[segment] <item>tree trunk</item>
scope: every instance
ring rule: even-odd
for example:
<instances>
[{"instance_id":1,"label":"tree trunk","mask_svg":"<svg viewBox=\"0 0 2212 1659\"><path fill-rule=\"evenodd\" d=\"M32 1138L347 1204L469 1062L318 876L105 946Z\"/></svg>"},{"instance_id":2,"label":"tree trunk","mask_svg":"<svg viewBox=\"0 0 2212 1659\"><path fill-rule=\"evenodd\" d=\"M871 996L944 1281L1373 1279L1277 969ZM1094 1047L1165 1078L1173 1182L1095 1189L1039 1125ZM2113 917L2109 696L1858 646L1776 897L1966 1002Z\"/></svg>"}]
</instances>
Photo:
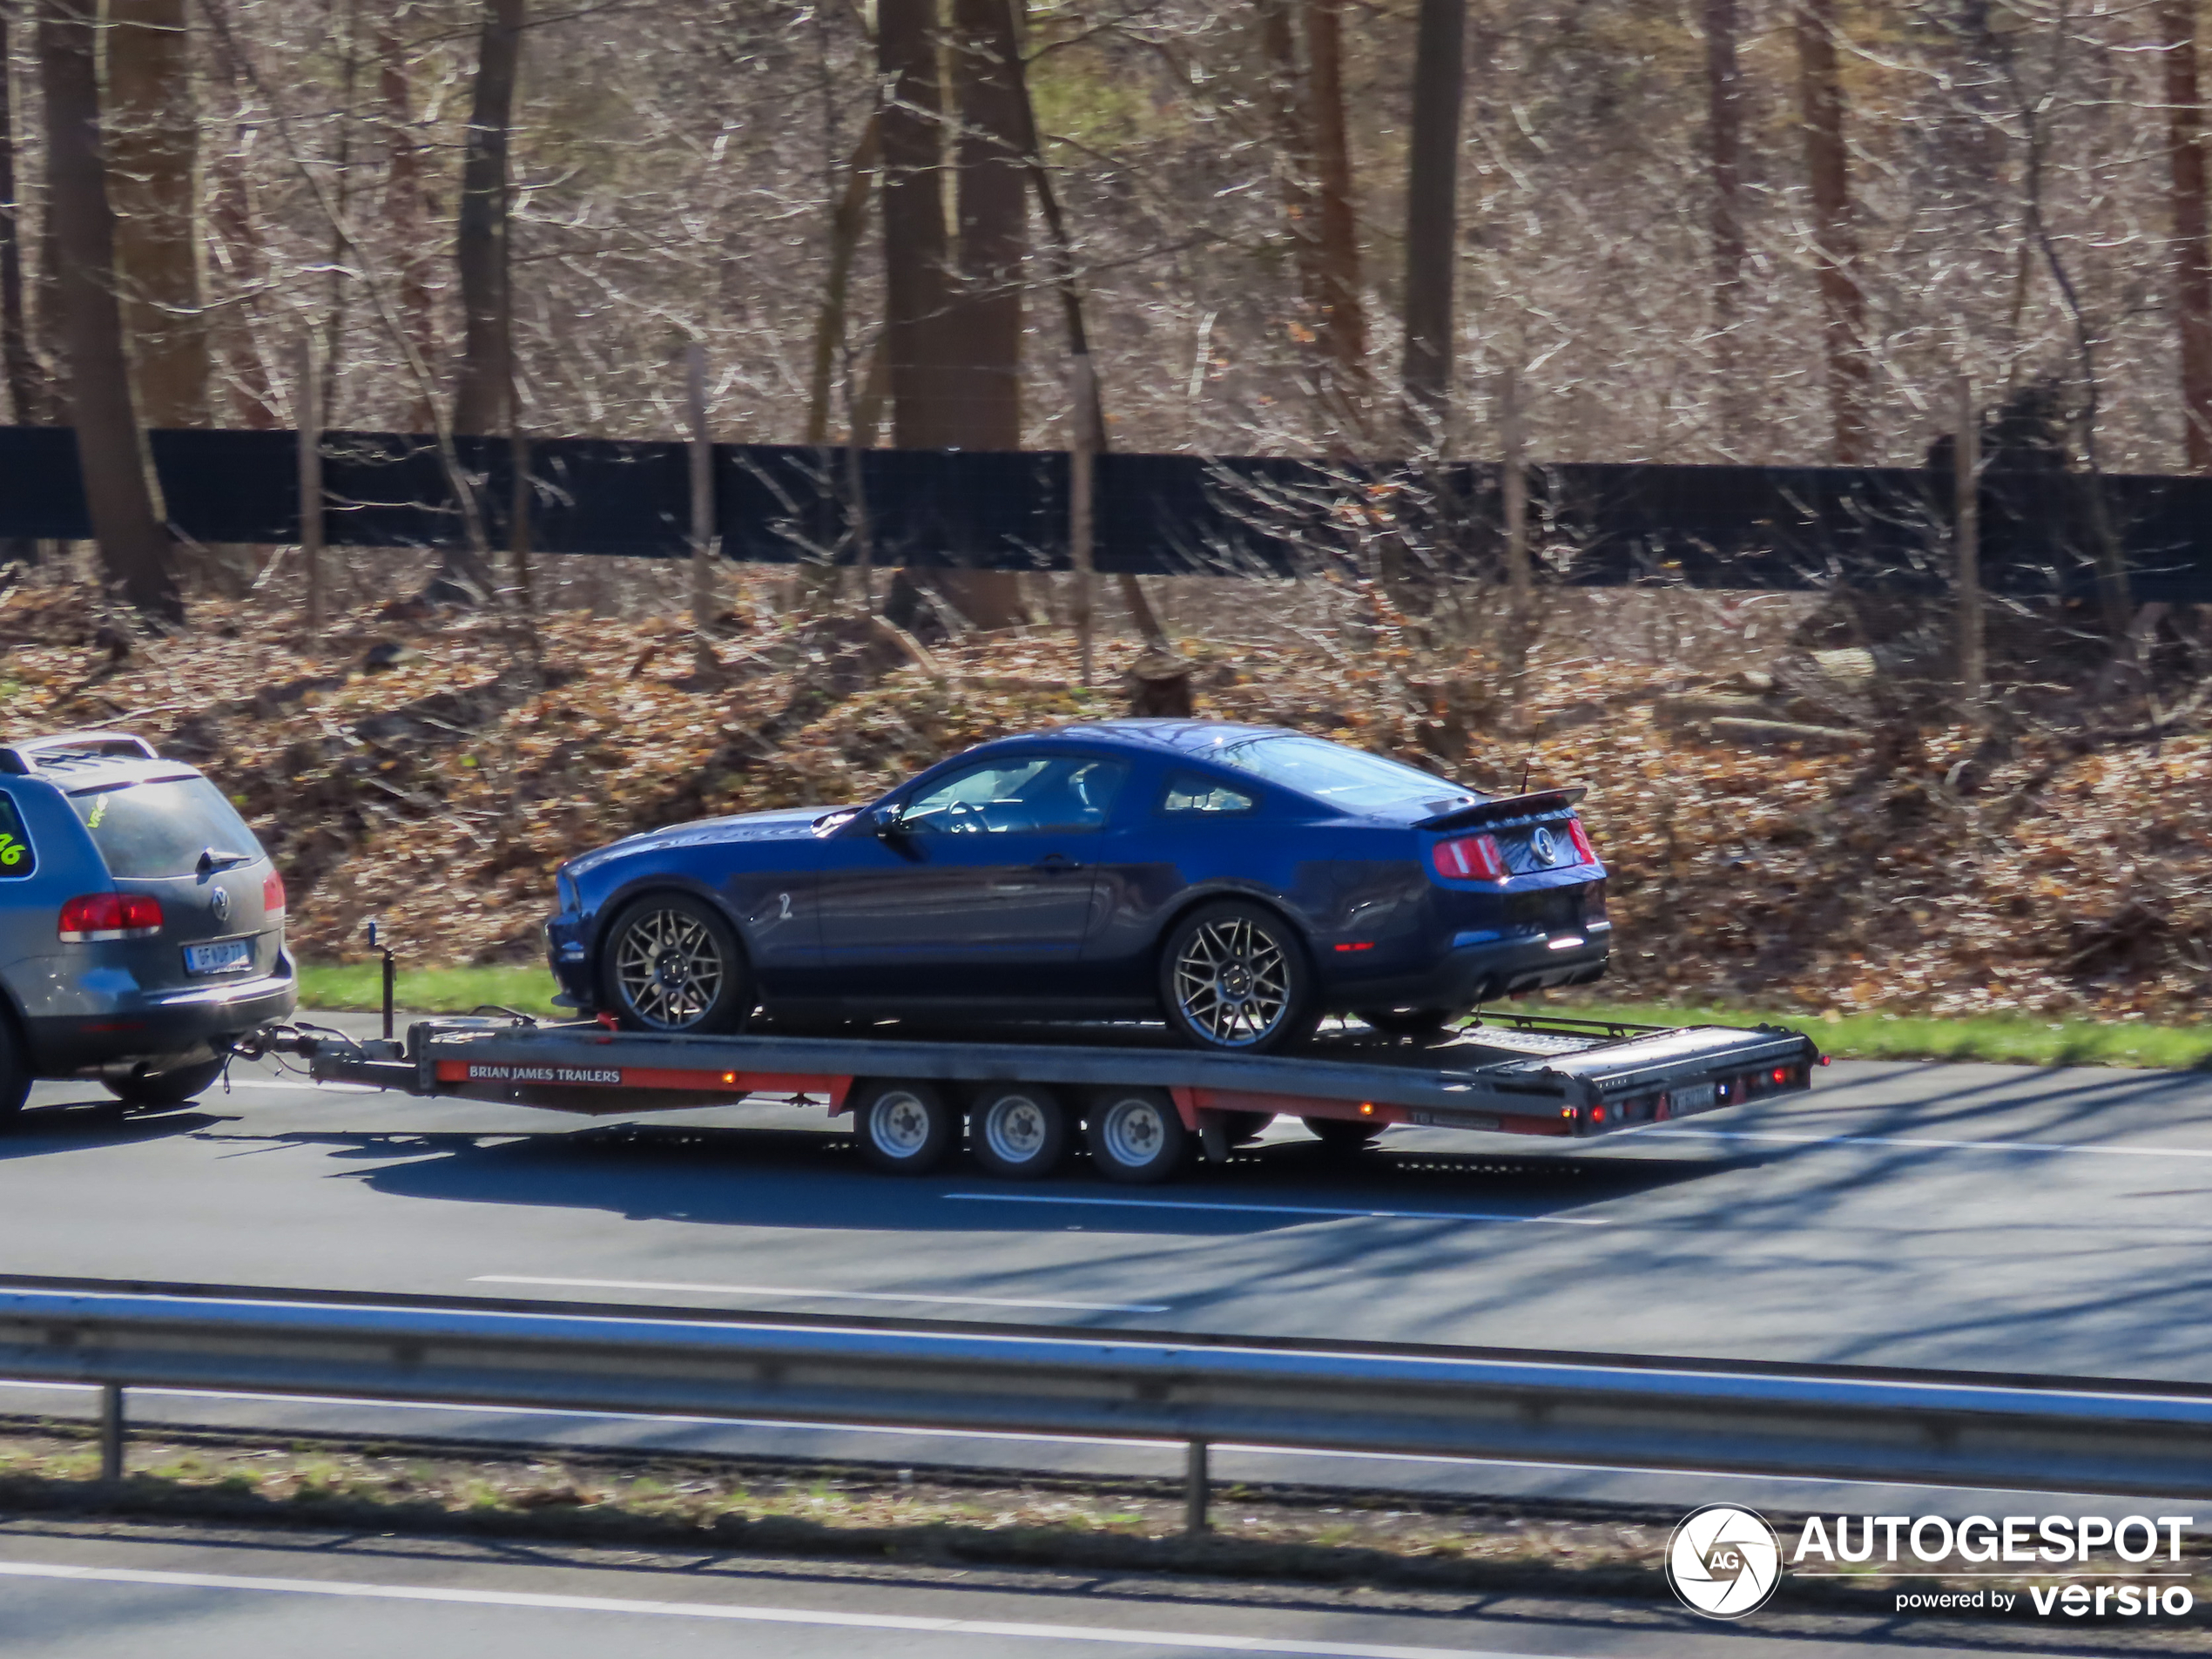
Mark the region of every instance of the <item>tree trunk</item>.
<instances>
[{"instance_id":1,"label":"tree trunk","mask_svg":"<svg viewBox=\"0 0 2212 1659\"><path fill-rule=\"evenodd\" d=\"M462 352L456 381L453 430L457 434L493 435L504 429L503 412L510 376L510 343L506 301L509 250L509 147L524 17L524 0L483 0L477 71L465 144L455 255L464 321Z\"/></svg>"},{"instance_id":2,"label":"tree trunk","mask_svg":"<svg viewBox=\"0 0 2212 1659\"><path fill-rule=\"evenodd\" d=\"M1028 248L1027 196L1017 81L1021 49L1013 0L950 0L954 31L949 62L959 125L954 153L958 236L944 332L951 441L964 449L1009 452L1022 448L1021 353L1023 318L1022 286ZM1020 577L1015 571L977 569L942 572L936 585L955 610L977 627L1006 627L1028 621Z\"/></svg>"},{"instance_id":3,"label":"tree trunk","mask_svg":"<svg viewBox=\"0 0 2212 1659\"><path fill-rule=\"evenodd\" d=\"M1800 75L1800 102L1816 239L1815 258L1823 312L1823 335L1832 428L1832 460L1838 465L1864 465L1871 455L1868 420L1871 364L1867 347L1865 300L1857 273L1858 242L1849 184L1844 132L1845 102L1837 51L1839 0L1799 0L1794 19Z\"/></svg>"},{"instance_id":4,"label":"tree trunk","mask_svg":"<svg viewBox=\"0 0 2212 1659\"><path fill-rule=\"evenodd\" d=\"M398 32L412 9L402 3L378 24L379 97L382 108L388 163L384 207L386 220L395 246L401 251L395 295L400 323L422 364L437 362L421 150L415 138L408 67ZM410 401L406 429L416 433L431 433L436 425L430 404L435 388L418 386Z\"/></svg>"},{"instance_id":5,"label":"tree trunk","mask_svg":"<svg viewBox=\"0 0 2212 1659\"><path fill-rule=\"evenodd\" d=\"M37 37L49 172L48 212L53 226L69 360L67 399L93 529L108 575L132 605L151 618L177 624L183 617L170 539L164 528L132 401L121 312L115 293L114 226L105 189L94 24L84 0L39 0Z\"/></svg>"},{"instance_id":6,"label":"tree trunk","mask_svg":"<svg viewBox=\"0 0 2212 1659\"><path fill-rule=\"evenodd\" d=\"M948 238L942 200L942 108L938 70L935 0L879 0L877 37L880 76L889 86L881 124L882 177L880 196L886 272L886 329L892 390L894 448L940 448L948 442L941 386Z\"/></svg>"},{"instance_id":7,"label":"tree trunk","mask_svg":"<svg viewBox=\"0 0 2212 1659\"><path fill-rule=\"evenodd\" d=\"M1464 45L1466 0L1420 0L1414 73L1413 128L1409 154L1406 206L1403 388L1410 439L1417 447L1440 448L1447 438L1456 345L1453 314L1457 233L1456 208L1460 130L1465 83Z\"/></svg>"},{"instance_id":8,"label":"tree trunk","mask_svg":"<svg viewBox=\"0 0 2212 1659\"><path fill-rule=\"evenodd\" d=\"M1746 259L1741 179L1743 97L1737 50L1739 19L1737 0L1704 0L1709 148L1711 193L1712 320L1718 434L1721 448L1733 455L1745 436L1749 401L1737 335L1743 312L1742 275Z\"/></svg>"},{"instance_id":9,"label":"tree trunk","mask_svg":"<svg viewBox=\"0 0 2212 1659\"><path fill-rule=\"evenodd\" d=\"M1310 71L1310 100L1318 196L1318 262L1323 356L1330 373L1324 399L1337 424L1354 437L1366 435L1373 383L1367 359L1366 328L1342 71L1341 0L1307 0L1305 15Z\"/></svg>"},{"instance_id":10,"label":"tree trunk","mask_svg":"<svg viewBox=\"0 0 2212 1659\"><path fill-rule=\"evenodd\" d=\"M109 177L116 221L116 252L138 408L143 422L152 428L203 427L209 423L209 360L203 307L197 197L198 125L185 0L108 0L106 47Z\"/></svg>"},{"instance_id":11,"label":"tree trunk","mask_svg":"<svg viewBox=\"0 0 2212 1659\"><path fill-rule=\"evenodd\" d=\"M828 266L813 346L808 412L804 442L810 445L827 444L834 370L847 338L847 314L852 266L864 226L865 215L880 159L880 114L872 112L847 166L845 183L831 219Z\"/></svg>"},{"instance_id":12,"label":"tree trunk","mask_svg":"<svg viewBox=\"0 0 2212 1659\"><path fill-rule=\"evenodd\" d=\"M1256 0L1266 82L1265 105L1276 146L1275 172L1291 252L1297 300L1291 329L1311 359L1318 361L1324 294L1315 185L1312 134L1305 91L1305 75L1300 62L1289 0Z\"/></svg>"},{"instance_id":13,"label":"tree trunk","mask_svg":"<svg viewBox=\"0 0 2212 1659\"><path fill-rule=\"evenodd\" d=\"M53 417L49 391L31 349L25 307L13 107L13 66L7 13L0 10L0 376L5 379L15 422L24 425L49 424Z\"/></svg>"},{"instance_id":14,"label":"tree trunk","mask_svg":"<svg viewBox=\"0 0 2212 1659\"><path fill-rule=\"evenodd\" d=\"M2179 341L2187 468L2193 473L2212 472L2212 248L2207 246L2212 226L2208 200L2202 102L2197 71L2195 0L2161 0L2159 23L2165 58L2165 91L2168 114L2171 209L2175 247L2173 265Z\"/></svg>"}]
</instances>

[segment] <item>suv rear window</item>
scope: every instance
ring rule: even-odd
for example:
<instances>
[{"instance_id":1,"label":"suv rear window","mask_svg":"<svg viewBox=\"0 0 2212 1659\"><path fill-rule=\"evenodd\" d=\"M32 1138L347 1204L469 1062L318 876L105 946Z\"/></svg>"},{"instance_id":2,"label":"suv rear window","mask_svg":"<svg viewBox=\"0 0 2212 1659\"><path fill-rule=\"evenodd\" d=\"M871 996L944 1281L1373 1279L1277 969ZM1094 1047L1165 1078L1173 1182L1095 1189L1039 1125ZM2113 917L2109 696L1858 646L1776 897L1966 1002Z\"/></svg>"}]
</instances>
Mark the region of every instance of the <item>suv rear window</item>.
<instances>
[{"instance_id":1,"label":"suv rear window","mask_svg":"<svg viewBox=\"0 0 2212 1659\"><path fill-rule=\"evenodd\" d=\"M132 785L71 795L71 804L88 830L111 874L118 879L161 879L194 874L204 853L256 859L264 856L256 838L221 793L206 779L196 777Z\"/></svg>"}]
</instances>

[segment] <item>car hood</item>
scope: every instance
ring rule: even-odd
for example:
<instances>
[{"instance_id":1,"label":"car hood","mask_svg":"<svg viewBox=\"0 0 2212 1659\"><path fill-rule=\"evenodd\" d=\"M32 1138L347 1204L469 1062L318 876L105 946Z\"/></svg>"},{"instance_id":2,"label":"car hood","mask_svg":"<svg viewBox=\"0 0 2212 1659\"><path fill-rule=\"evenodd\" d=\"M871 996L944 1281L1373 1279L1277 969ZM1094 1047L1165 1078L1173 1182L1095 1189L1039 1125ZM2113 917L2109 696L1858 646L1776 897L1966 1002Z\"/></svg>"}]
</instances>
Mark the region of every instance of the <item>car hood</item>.
<instances>
[{"instance_id":1,"label":"car hood","mask_svg":"<svg viewBox=\"0 0 2212 1659\"><path fill-rule=\"evenodd\" d=\"M816 840L814 826L826 816L849 813L857 809L809 806L698 820L628 837L576 859L566 867L566 873L579 878L615 860L686 847Z\"/></svg>"}]
</instances>

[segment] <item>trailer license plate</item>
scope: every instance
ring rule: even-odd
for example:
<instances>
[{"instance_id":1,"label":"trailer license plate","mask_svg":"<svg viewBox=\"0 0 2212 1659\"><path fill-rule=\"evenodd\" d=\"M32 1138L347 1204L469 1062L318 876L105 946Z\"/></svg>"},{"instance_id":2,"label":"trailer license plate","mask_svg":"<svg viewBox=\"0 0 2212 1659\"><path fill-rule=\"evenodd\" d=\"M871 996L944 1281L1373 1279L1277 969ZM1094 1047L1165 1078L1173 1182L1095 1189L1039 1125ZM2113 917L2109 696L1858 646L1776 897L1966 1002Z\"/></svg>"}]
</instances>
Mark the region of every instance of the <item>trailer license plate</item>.
<instances>
[{"instance_id":1,"label":"trailer license plate","mask_svg":"<svg viewBox=\"0 0 2212 1659\"><path fill-rule=\"evenodd\" d=\"M251 968L252 962L252 946L250 941L233 941L210 944L188 946L184 948L187 972L196 974L212 974L234 972Z\"/></svg>"},{"instance_id":2,"label":"trailer license plate","mask_svg":"<svg viewBox=\"0 0 2212 1659\"><path fill-rule=\"evenodd\" d=\"M1717 1103L1717 1084L1710 1082L1676 1089L1670 1092L1671 1113L1675 1116L1685 1116L1712 1109Z\"/></svg>"}]
</instances>

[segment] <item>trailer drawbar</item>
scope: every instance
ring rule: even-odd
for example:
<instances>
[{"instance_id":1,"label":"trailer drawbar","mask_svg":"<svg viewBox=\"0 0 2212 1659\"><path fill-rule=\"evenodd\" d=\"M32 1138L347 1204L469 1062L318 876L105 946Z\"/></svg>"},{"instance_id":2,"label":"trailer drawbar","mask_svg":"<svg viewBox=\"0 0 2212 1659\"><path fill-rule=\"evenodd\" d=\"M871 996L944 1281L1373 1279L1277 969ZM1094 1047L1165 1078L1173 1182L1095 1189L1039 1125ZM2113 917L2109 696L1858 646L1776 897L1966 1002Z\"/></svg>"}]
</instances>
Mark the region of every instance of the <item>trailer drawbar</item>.
<instances>
[{"instance_id":1,"label":"trailer drawbar","mask_svg":"<svg viewBox=\"0 0 2212 1659\"><path fill-rule=\"evenodd\" d=\"M1098 1174L1133 1184L1169 1179L1199 1150L1217 1162L1278 1115L1295 1116L1325 1143L1356 1149L1394 1124L1583 1139L1807 1089L1822 1055L1808 1036L1783 1028L1655 1027L1506 1014L1426 1040L1384 1035L1355 1024L1320 1035L1298 1055L1238 1056L1162 1046L1162 1034L1136 1027L1063 1028L1064 1041L973 1036L735 1035L686 1036L628 1033L590 1022L544 1023L502 1010L496 1017L437 1018L410 1024L402 1038L358 1039L320 1028L279 1026L251 1035L239 1052L302 1055L317 1080L604 1116L733 1103L756 1096L827 1104L832 1116L852 1115L860 1151L879 1170L918 1173L934 1168L965 1139L979 1163L997 1176L1030 1179L1053 1174L1080 1136Z\"/></svg>"}]
</instances>

